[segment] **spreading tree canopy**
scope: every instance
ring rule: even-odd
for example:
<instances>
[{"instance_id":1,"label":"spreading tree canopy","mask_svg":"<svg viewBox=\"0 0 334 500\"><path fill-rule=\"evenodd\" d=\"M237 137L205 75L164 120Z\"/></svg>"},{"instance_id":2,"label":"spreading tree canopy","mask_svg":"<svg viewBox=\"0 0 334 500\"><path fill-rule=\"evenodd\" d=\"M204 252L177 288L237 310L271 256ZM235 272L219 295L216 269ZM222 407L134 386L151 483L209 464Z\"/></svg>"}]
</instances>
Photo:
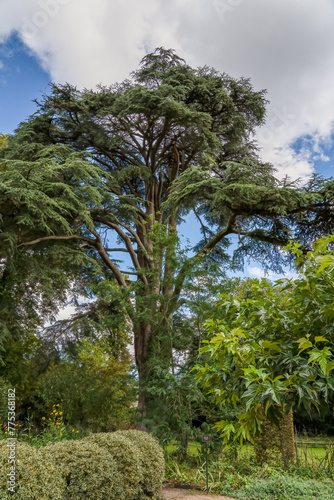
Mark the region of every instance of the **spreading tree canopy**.
<instances>
[{"instance_id":1,"label":"spreading tree canopy","mask_svg":"<svg viewBox=\"0 0 334 500\"><path fill-rule=\"evenodd\" d=\"M211 259L222 264L229 262L226 250L231 237L238 241L233 262L236 266L245 254L261 260L268 266L278 269L286 257L279 250L291 237L306 245L319 234L333 232L333 183L314 179L305 187L298 187L288 181L278 182L271 166L259 160L254 135L257 127L265 123L265 91L255 91L247 78L234 79L209 67L193 69L172 51L160 48L144 57L139 68L124 82L107 87L80 91L72 85L51 85L51 93L40 102L38 111L19 127L1 151L1 215L2 233L0 243L3 269L10 271L19 255L33 259L56 255L55 247L73 257L74 265L84 275L94 259L99 263L102 280L116 281L127 315L133 323L135 355L141 386L139 404L143 417L149 404L145 397L144 385L162 370L169 370L173 354L172 317L182 303L182 289L191 269ZM178 255L178 225L190 211L198 218L201 235L192 256ZM135 279L131 284L117 259L124 251L131 260ZM71 263L68 257L64 265L65 272L71 272Z\"/></svg>"},{"instance_id":2,"label":"spreading tree canopy","mask_svg":"<svg viewBox=\"0 0 334 500\"><path fill-rule=\"evenodd\" d=\"M310 415L313 408L319 410L332 404L334 393L334 355L333 351L334 329L333 325L334 311L334 257L333 246L334 236L323 238L314 243L314 248L304 256L298 243L291 243L288 248L295 256L300 272L298 278L280 280L273 284L264 279L260 282L255 281L249 291L249 296L243 298L221 295L218 318L207 323L210 338L201 349L204 363L196 365L197 377L216 397L217 403L231 403L237 408L238 418L233 421L223 420L215 424L227 442L232 434L236 438L251 440L260 430L265 418L277 423L284 414L288 414L293 406L302 406Z\"/></svg>"}]
</instances>

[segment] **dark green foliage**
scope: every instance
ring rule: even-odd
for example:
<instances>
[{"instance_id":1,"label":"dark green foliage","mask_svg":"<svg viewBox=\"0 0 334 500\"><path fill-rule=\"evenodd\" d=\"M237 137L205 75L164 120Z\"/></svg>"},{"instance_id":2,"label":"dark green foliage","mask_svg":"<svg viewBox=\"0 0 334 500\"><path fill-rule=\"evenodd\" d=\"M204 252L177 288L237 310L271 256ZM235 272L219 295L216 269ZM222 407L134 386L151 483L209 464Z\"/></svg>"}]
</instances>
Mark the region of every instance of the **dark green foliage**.
<instances>
[{"instance_id":1,"label":"dark green foliage","mask_svg":"<svg viewBox=\"0 0 334 500\"><path fill-rule=\"evenodd\" d=\"M50 95L43 99L36 114L20 126L0 150L0 203L1 223L0 248L3 288L0 297L7 305L16 287L7 285L6 271L19 289L24 289L18 273L20 262L33 270L41 259L46 264L39 274L27 275L27 282L38 283L38 293L16 300L15 325L6 313L2 322L5 334L11 338L19 328L22 311L27 309L31 326L42 320L37 309L40 293L49 316L59 307L70 284L75 283L75 300L82 289L92 296L98 283L114 280L117 285L106 301L100 296L98 311L110 307L120 317L128 316L133 325L135 357L139 375L139 411L142 418L149 417L159 390L160 378L167 379L173 360L173 315L181 306L186 281L201 264L213 260L224 266L241 267L244 255L252 256L277 271L289 259L279 251L293 236L307 246L311 237L330 231L333 225L332 201L334 185L315 179L304 188L275 180L273 168L259 160L253 136L256 128L264 123L266 99L264 91L255 91L247 78L235 79L207 67L193 69L171 51L160 48L145 57L130 79L114 86L81 91L70 85L51 85ZM203 231L192 257L183 255L177 243L178 224L193 210ZM119 261L123 251L129 256L136 281L130 283ZM226 250L231 241L238 242L232 262ZM55 305L50 307L50 277L55 284ZM95 322L88 330L103 332L106 323ZM56 257L58 250L67 254L62 264ZM65 329L66 342L73 329ZM110 242L117 239L117 247L111 246ZM56 270L66 275L65 281Z\"/></svg>"},{"instance_id":2,"label":"dark green foliage","mask_svg":"<svg viewBox=\"0 0 334 500\"><path fill-rule=\"evenodd\" d=\"M43 403L44 408L51 408L55 401L60 402L65 416L65 423L72 427L94 431L108 431L127 428L134 418L135 411L133 406L137 396L136 382L131 371L130 358L127 352L119 353L117 358L112 355L106 339L92 341L84 340L77 344L77 357L64 356L58 363L51 365L45 373L41 375L37 381L38 387L37 391L39 404Z\"/></svg>"},{"instance_id":3,"label":"dark green foliage","mask_svg":"<svg viewBox=\"0 0 334 500\"><path fill-rule=\"evenodd\" d=\"M236 495L241 500L312 500L316 499L323 500L331 500L334 495L334 487L333 482L329 480L320 481L298 479L296 477L282 476L280 477L274 477L267 479L252 479L239 489L232 488L224 485L220 490L221 494L228 495Z\"/></svg>"},{"instance_id":4,"label":"dark green foliage","mask_svg":"<svg viewBox=\"0 0 334 500\"><path fill-rule=\"evenodd\" d=\"M221 441L212 426L222 418L229 419L237 415L234 406L225 402L217 403L214 395L208 395L200 382L196 381L190 371L198 361L198 350L201 346L201 342L209 337L206 327L206 321L213 317L219 317L218 307L219 293L239 294L243 296L247 294L255 280L243 280L239 278L227 279L220 279L221 272L217 266L210 262L210 266L195 269L193 278L186 281L183 294L184 303L173 317L173 343L174 351L172 373L167 372L155 364L156 375L159 382L148 386L146 390L150 400L154 401L154 405L150 410L150 418L146 419L147 425L163 444L167 445L172 441L177 443L178 448L176 453L185 456L189 442L195 440L201 442L203 432L211 435L210 449L218 451L221 449Z\"/></svg>"}]
</instances>

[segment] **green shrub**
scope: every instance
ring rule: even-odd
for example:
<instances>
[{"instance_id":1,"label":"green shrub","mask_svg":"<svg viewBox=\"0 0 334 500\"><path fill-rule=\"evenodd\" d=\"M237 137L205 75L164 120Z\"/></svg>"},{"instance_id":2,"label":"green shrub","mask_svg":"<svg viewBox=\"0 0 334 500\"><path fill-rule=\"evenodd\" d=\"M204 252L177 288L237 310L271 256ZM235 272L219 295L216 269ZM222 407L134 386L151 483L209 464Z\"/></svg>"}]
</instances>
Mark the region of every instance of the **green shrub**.
<instances>
[{"instance_id":1,"label":"green shrub","mask_svg":"<svg viewBox=\"0 0 334 500\"><path fill-rule=\"evenodd\" d=\"M7 393L9 386L9 385L1 376L0 378L0 422L6 419L8 412L7 404L8 402Z\"/></svg>"},{"instance_id":2,"label":"green shrub","mask_svg":"<svg viewBox=\"0 0 334 500\"><path fill-rule=\"evenodd\" d=\"M127 437L139 451L141 465L143 472L143 478L141 484L140 483L141 489L138 499L142 500L151 499L158 499L162 486L164 475L164 470L165 464L163 451L158 442L149 434L143 431L131 430L125 431L118 431L113 434Z\"/></svg>"},{"instance_id":3,"label":"green shrub","mask_svg":"<svg viewBox=\"0 0 334 500\"><path fill-rule=\"evenodd\" d=\"M76 344L77 357L73 359L69 355L56 364L51 364L46 372L38 378L40 396L47 406L52 405L55 401L60 402L65 416L65 423L75 428L101 432L128 428L133 418L134 412L132 406L136 398L135 381L130 372L130 360L127 351L116 358L112 354L108 340L104 339L90 341L86 339Z\"/></svg>"},{"instance_id":4,"label":"green shrub","mask_svg":"<svg viewBox=\"0 0 334 500\"><path fill-rule=\"evenodd\" d=\"M1 500L13 499L18 500L61 500L64 498L65 482L52 459L44 456L34 448L26 444L15 441L15 448L10 449L9 444L13 440L5 440L0 441L0 496ZM8 491L10 467L14 465L7 462L15 454L15 493Z\"/></svg>"},{"instance_id":5,"label":"green shrub","mask_svg":"<svg viewBox=\"0 0 334 500\"><path fill-rule=\"evenodd\" d=\"M312 500L316 499L323 500L333 500L334 496L334 485L332 481L328 480L321 481L309 480L304 480L290 476L282 476L278 477L273 477L265 479L251 479L245 480L249 484L244 485L237 489L226 486L221 488L221 493L227 495L236 496L241 500Z\"/></svg>"},{"instance_id":6,"label":"green shrub","mask_svg":"<svg viewBox=\"0 0 334 500\"><path fill-rule=\"evenodd\" d=\"M60 442L41 448L41 452L47 457L53 457L67 484L66 489L67 498L74 500L127 500L122 489L122 479L119 474L115 463L108 452L94 443L83 440L79 441L66 441Z\"/></svg>"},{"instance_id":7,"label":"green shrub","mask_svg":"<svg viewBox=\"0 0 334 500\"><path fill-rule=\"evenodd\" d=\"M106 449L116 464L118 472L121 474L123 482L123 487L126 499L131 500L138 498L141 490L141 485L143 481L143 473L141 465L141 454L137 447L133 445L133 442L124 436L113 433L96 433L84 439L95 443L102 448Z\"/></svg>"}]
</instances>

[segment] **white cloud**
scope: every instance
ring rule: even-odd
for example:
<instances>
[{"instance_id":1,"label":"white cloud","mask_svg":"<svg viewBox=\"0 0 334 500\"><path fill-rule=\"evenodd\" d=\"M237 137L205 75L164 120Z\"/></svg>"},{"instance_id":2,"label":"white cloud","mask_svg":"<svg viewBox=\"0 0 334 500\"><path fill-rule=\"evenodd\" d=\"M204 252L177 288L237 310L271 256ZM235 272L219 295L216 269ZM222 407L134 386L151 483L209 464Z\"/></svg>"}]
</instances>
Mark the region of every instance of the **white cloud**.
<instances>
[{"instance_id":1,"label":"white cloud","mask_svg":"<svg viewBox=\"0 0 334 500\"><path fill-rule=\"evenodd\" d=\"M251 266L247 268L248 274L249 272L250 277L259 278L257 279L266 278L272 281L275 281L283 278L287 279L291 279L297 278L298 274L296 272L292 272L286 271L285 274L278 274L271 272L265 273L265 271L264 270L256 266L252 267Z\"/></svg>"},{"instance_id":2,"label":"white cloud","mask_svg":"<svg viewBox=\"0 0 334 500\"><path fill-rule=\"evenodd\" d=\"M334 1L328 0L301 0L207 0L112 0L15 0L0 0L0 42L17 30L31 51L38 56L44 69L50 73L52 80L60 82L68 81L82 87L94 87L97 83L109 84L126 78L131 70L135 69L143 55L157 46L173 47L192 65L211 65L236 77L250 77L256 90L267 88L269 101L267 125L259 135L263 158L279 167L280 173L296 177L310 174L314 160L323 159L321 145L331 137L334 118L334 32L333 27ZM301 153L296 154L291 147L292 140L308 135L316 137L317 142L307 144Z\"/></svg>"},{"instance_id":3,"label":"white cloud","mask_svg":"<svg viewBox=\"0 0 334 500\"><path fill-rule=\"evenodd\" d=\"M69 305L60 310L56 318L57 321L68 319L74 314L75 314L77 310L75 306L73 305Z\"/></svg>"}]
</instances>

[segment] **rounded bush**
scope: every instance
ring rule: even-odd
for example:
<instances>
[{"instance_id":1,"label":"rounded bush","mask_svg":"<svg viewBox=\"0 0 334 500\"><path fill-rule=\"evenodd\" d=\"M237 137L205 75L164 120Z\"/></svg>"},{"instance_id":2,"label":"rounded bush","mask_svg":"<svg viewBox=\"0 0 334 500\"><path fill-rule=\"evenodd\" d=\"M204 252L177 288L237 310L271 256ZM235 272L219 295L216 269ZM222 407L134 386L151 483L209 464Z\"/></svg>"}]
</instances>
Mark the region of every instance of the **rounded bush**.
<instances>
[{"instance_id":1,"label":"rounded bush","mask_svg":"<svg viewBox=\"0 0 334 500\"><path fill-rule=\"evenodd\" d=\"M0 496L1 500L43 500L63 500L66 484L55 464L51 458L46 457L39 451L27 444L14 441L15 445L11 439L0 440ZM15 482L14 493L8 490L10 486L9 479L14 477L11 467L15 467ZM9 463L15 457L15 463ZM12 476L8 476L11 472Z\"/></svg>"},{"instance_id":2,"label":"rounded bush","mask_svg":"<svg viewBox=\"0 0 334 500\"><path fill-rule=\"evenodd\" d=\"M141 454L137 447L133 445L132 441L122 435L115 433L96 433L84 439L96 444L107 451L111 456L117 467L118 472L120 473L122 477L123 488L126 500L135 500L139 497L143 480L143 472L141 464L142 460Z\"/></svg>"},{"instance_id":3,"label":"rounded bush","mask_svg":"<svg viewBox=\"0 0 334 500\"><path fill-rule=\"evenodd\" d=\"M143 472L143 478L140 484L141 490L138 499L142 500L153 499L158 499L161 491L164 474L165 464L163 450L157 441L149 434L143 431L131 430L124 431L117 431L113 434L123 436L130 440L139 451L140 461Z\"/></svg>"},{"instance_id":4,"label":"rounded bush","mask_svg":"<svg viewBox=\"0 0 334 500\"><path fill-rule=\"evenodd\" d=\"M104 449L92 442L88 442L84 440L78 441L65 441L47 445L43 450L43 455L53 457L60 471L66 482L66 498L73 500L127 500L122 487L122 479L110 454Z\"/></svg>"}]
</instances>

